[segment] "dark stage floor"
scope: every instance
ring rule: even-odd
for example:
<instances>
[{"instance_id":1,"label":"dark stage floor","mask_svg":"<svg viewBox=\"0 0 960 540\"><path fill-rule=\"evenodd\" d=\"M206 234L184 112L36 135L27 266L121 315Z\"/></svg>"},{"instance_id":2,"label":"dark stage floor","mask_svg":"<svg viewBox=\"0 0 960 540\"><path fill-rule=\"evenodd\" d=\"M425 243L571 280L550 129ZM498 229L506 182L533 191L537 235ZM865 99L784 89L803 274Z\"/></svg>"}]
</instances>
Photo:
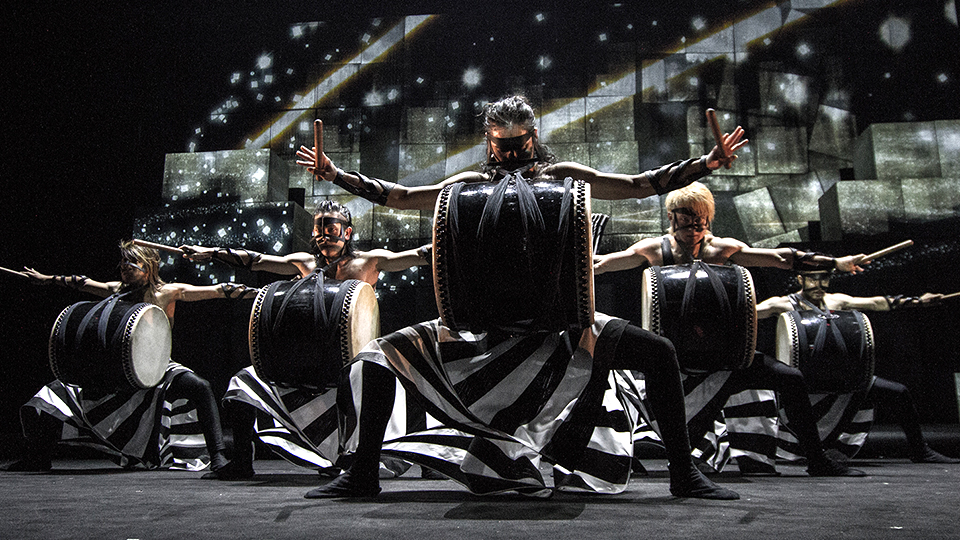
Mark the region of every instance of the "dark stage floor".
<instances>
[{"instance_id":1,"label":"dark stage floor","mask_svg":"<svg viewBox=\"0 0 960 540\"><path fill-rule=\"evenodd\" d=\"M421 479L416 467L400 478L382 481L383 493L375 499L314 501L302 498L306 491L329 480L277 459L257 460L255 479L230 483L200 480L200 473L172 471L127 472L101 459L57 459L52 473L0 473L0 536L7 538L75 539L242 538L550 538L554 540L600 538L806 538L960 538L960 465L917 465L897 456L854 460L854 465L868 472L867 478L810 478L801 466L780 464L781 477L743 477L727 471L714 480L741 493L740 501L718 502L671 498L664 460L644 460L649 474L635 477L625 493L617 495L588 495L559 493L550 499L530 499L515 495L474 497L453 481Z\"/></svg>"}]
</instances>

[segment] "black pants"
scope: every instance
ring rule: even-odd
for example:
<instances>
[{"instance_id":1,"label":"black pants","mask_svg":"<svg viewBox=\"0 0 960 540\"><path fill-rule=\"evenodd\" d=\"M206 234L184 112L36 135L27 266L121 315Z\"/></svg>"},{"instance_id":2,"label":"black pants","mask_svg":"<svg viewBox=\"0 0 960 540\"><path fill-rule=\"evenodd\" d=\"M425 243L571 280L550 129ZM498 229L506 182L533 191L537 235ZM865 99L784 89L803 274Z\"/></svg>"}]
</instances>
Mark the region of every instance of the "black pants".
<instances>
[{"instance_id":1,"label":"black pants","mask_svg":"<svg viewBox=\"0 0 960 540\"><path fill-rule=\"evenodd\" d=\"M727 381L711 402L692 419L689 425L690 439L699 440L712 427L714 420L723 408L730 396L746 390L757 389L773 390L778 394L780 405L785 411L791 428L797 436L801 451L806 458L816 457L824 453L807 387L801 372L767 355L758 352L748 368L733 371Z\"/></svg>"},{"instance_id":2,"label":"black pants","mask_svg":"<svg viewBox=\"0 0 960 540\"><path fill-rule=\"evenodd\" d=\"M647 394L653 414L657 419L670 464L682 467L691 464L691 450L686 426L682 385L675 349L669 340L620 320L615 320L608 324L623 325L616 330L619 337L614 336L612 348L604 351L597 349L594 360L602 374L614 369L641 371L646 379ZM372 362L363 362L361 397L363 404L359 420L358 446L354 464L358 470L375 472L386 427L389 421L394 399L395 384L392 372ZM350 392L340 392L337 398L349 399ZM341 403L342 411L352 407L352 403Z\"/></svg>"},{"instance_id":3,"label":"black pants","mask_svg":"<svg viewBox=\"0 0 960 540\"><path fill-rule=\"evenodd\" d=\"M185 398L195 406L198 412L198 417L209 454L213 458L215 454L224 452L225 448L217 402L209 382L190 371L177 375L171 383L167 399ZM62 423L56 418L34 407L22 406L20 412L23 432L27 442L27 452L41 460L49 459L62 431Z\"/></svg>"},{"instance_id":4,"label":"black pants","mask_svg":"<svg viewBox=\"0 0 960 540\"><path fill-rule=\"evenodd\" d=\"M876 377L867 395L867 399L876 406L886 409L892 412L907 438L911 451L916 454L921 453L926 445L920 427L919 415L911 394L905 385L881 378Z\"/></svg>"}]
</instances>

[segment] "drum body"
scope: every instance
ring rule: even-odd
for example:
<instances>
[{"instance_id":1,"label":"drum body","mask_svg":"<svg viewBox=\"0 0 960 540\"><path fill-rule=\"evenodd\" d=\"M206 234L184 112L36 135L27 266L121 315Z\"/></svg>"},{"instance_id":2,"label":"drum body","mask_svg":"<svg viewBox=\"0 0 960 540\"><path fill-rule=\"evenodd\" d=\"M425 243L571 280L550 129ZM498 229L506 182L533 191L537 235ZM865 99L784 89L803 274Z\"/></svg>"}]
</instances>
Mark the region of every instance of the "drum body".
<instances>
[{"instance_id":1,"label":"drum body","mask_svg":"<svg viewBox=\"0 0 960 540\"><path fill-rule=\"evenodd\" d=\"M589 183L568 179L564 181L511 179L500 182L462 183L446 186L438 198L435 214L433 237L433 268L437 307L444 324L451 329L477 332L500 331L519 334L543 331L580 330L594 324L594 309L591 208Z\"/></svg>"},{"instance_id":2,"label":"drum body","mask_svg":"<svg viewBox=\"0 0 960 540\"><path fill-rule=\"evenodd\" d=\"M49 359L52 371L61 382L90 389L108 391L152 388L161 382L168 365L172 346L171 328L165 313L160 307L150 303L121 301L104 302L82 302L69 306L61 312L53 326L49 341Z\"/></svg>"},{"instance_id":3,"label":"drum body","mask_svg":"<svg viewBox=\"0 0 960 540\"><path fill-rule=\"evenodd\" d=\"M670 339L676 348L681 370L688 374L704 374L716 371L747 368L751 363L755 352L757 328L755 292L751 274L745 268L735 265L716 265L698 262L691 264L648 268L644 270L641 312L643 328Z\"/></svg>"},{"instance_id":4,"label":"drum body","mask_svg":"<svg viewBox=\"0 0 960 540\"><path fill-rule=\"evenodd\" d=\"M783 312L777 321L776 342L776 353L778 360L801 370L810 391L822 393L848 393L866 389L872 380L875 363L875 343L871 323L865 315L857 311L845 311L823 312L812 310Z\"/></svg>"},{"instance_id":5,"label":"drum body","mask_svg":"<svg viewBox=\"0 0 960 540\"><path fill-rule=\"evenodd\" d=\"M321 274L315 273L299 280L275 282L261 289L253 304L249 324L249 348L252 365L260 378L278 386L315 390L320 390L336 385L341 367L350 361L368 343L379 336L379 308L373 287L364 281L352 280L341 281L323 278Z\"/></svg>"}]
</instances>

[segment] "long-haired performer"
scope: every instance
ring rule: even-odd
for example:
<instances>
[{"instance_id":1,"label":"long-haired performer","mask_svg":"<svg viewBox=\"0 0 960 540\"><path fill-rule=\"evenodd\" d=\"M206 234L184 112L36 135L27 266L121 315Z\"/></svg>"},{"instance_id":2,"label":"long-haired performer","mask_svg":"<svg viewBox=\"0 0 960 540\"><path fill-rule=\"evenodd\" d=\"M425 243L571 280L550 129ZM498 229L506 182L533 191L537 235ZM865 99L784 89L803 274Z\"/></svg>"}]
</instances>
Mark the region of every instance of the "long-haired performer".
<instances>
[{"instance_id":1,"label":"long-haired performer","mask_svg":"<svg viewBox=\"0 0 960 540\"><path fill-rule=\"evenodd\" d=\"M338 458L339 444L335 386L331 389L280 386L261 378L252 365L242 370L232 378L224 399L226 421L234 436L234 453L230 464L220 474L221 479L245 479L253 476L253 439L255 435L289 461L324 472L335 467ZM352 243L354 232L351 214L346 206L330 200L322 200L314 213L313 253L300 252L281 256L262 254L243 249L186 245L180 248L192 261L201 262L213 259L232 265L284 275L298 274L302 279L315 272L323 272L327 278L341 281L357 279L375 286L381 272L401 271L413 266L428 264L428 247L398 252L381 249L366 251L355 250ZM423 410L410 410L399 386L393 415L397 420L388 438L427 427ZM409 466L399 461L386 461L381 475L400 474Z\"/></svg>"},{"instance_id":2,"label":"long-haired performer","mask_svg":"<svg viewBox=\"0 0 960 540\"><path fill-rule=\"evenodd\" d=\"M673 495L734 500L738 495L709 481L694 467L684 423L683 397L675 351L669 341L615 319L597 314L594 321L562 331L504 332L492 327L458 331L437 320L409 327L374 341L356 358L342 384L341 398L354 398L340 407L343 412L358 411L348 423L347 449L355 463L336 480L306 494L308 498L372 496L380 492L376 471L389 411L382 406L398 378L448 430L418 443L386 450L423 461L479 493L515 490L535 494L549 494L537 466L541 457L554 465L554 487L612 492L625 490L632 458L632 435L615 428L624 413L603 396L619 399L603 390L613 370L627 368L645 372L652 389L654 412L665 434ZM338 169L322 151L321 140L313 150L301 146L299 164L352 193L388 207L433 210L441 194L466 190L476 182L497 182L483 211L486 229L476 231L493 250L499 241L522 244L533 230L546 234L532 191L534 182L551 180L566 188L588 182L594 198L606 199L642 198L676 189L735 159L734 152L746 142L739 127L708 154L636 175L604 173L573 162L554 163L538 139L534 110L524 97L512 96L484 106L487 170L459 174L434 186L406 187ZM539 270L521 246L519 258L466 269L450 286L468 285L493 275L508 282L522 266ZM517 193L521 225L500 223L502 196L511 189ZM466 253L478 244L467 237L472 232L451 227L452 251ZM514 297L482 298L475 296L467 302L501 302L512 310L524 301ZM547 283L541 284L545 296L556 294Z\"/></svg>"},{"instance_id":3,"label":"long-haired performer","mask_svg":"<svg viewBox=\"0 0 960 540\"><path fill-rule=\"evenodd\" d=\"M165 359L158 368L162 374L158 383L148 388L88 388L55 380L44 387L21 408L21 417L28 453L24 458L10 465L7 470L24 471L44 471L51 469L51 452L58 441L92 446L107 453L122 467L169 467L199 470L209 466L210 470L203 478L214 478L228 464L216 400L208 382L181 364ZM54 284L78 290L108 299L97 314L104 325L87 325L103 334L109 310L116 312L120 301L136 305L144 303L159 307L162 312L160 323L168 333L174 317L176 303L221 298L241 298L255 292L242 285L228 284L205 286L163 282L159 276L160 257L155 249L124 241L120 243L119 281L99 282L81 275L46 275L27 267L23 273L37 284Z\"/></svg>"}]
</instances>

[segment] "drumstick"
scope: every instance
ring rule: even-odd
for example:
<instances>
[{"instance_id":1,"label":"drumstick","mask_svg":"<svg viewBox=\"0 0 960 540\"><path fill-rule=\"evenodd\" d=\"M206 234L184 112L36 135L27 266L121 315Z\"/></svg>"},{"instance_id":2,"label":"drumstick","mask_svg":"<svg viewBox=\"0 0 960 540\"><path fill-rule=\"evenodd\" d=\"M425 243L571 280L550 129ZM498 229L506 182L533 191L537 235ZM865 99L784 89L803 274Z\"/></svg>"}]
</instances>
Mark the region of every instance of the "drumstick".
<instances>
[{"instance_id":1,"label":"drumstick","mask_svg":"<svg viewBox=\"0 0 960 540\"><path fill-rule=\"evenodd\" d=\"M878 251L866 256L863 260L871 261L875 259L905 248L913 245L913 240L906 240L897 244L884 249Z\"/></svg>"},{"instance_id":2,"label":"drumstick","mask_svg":"<svg viewBox=\"0 0 960 540\"><path fill-rule=\"evenodd\" d=\"M733 165L726 159L729 157L726 153L723 142L723 134L719 126L716 115L716 111L709 107L706 111L706 116L709 126L710 126L718 148L722 157L725 162L725 167L729 169Z\"/></svg>"},{"instance_id":3,"label":"drumstick","mask_svg":"<svg viewBox=\"0 0 960 540\"><path fill-rule=\"evenodd\" d=\"M315 161L314 165L315 175L319 176L320 158L323 152L323 134L322 130L323 126L321 119L315 119L314 124L314 141Z\"/></svg>"},{"instance_id":4,"label":"drumstick","mask_svg":"<svg viewBox=\"0 0 960 540\"><path fill-rule=\"evenodd\" d=\"M134 244L139 246L151 248L161 251L167 251L167 252L183 254L184 252L182 249L165 245L142 240L134 239L133 242Z\"/></svg>"},{"instance_id":5,"label":"drumstick","mask_svg":"<svg viewBox=\"0 0 960 540\"><path fill-rule=\"evenodd\" d=\"M948 294L941 297L941 301L944 300L952 299L953 298L960 297L960 292L956 292L954 293Z\"/></svg>"},{"instance_id":6,"label":"drumstick","mask_svg":"<svg viewBox=\"0 0 960 540\"><path fill-rule=\"evenodd\" d=\"M30 278L28 276L22 272L17 271L13 270L0 266L0 270L26 278Z\"/></svg>"}]
</instances>

